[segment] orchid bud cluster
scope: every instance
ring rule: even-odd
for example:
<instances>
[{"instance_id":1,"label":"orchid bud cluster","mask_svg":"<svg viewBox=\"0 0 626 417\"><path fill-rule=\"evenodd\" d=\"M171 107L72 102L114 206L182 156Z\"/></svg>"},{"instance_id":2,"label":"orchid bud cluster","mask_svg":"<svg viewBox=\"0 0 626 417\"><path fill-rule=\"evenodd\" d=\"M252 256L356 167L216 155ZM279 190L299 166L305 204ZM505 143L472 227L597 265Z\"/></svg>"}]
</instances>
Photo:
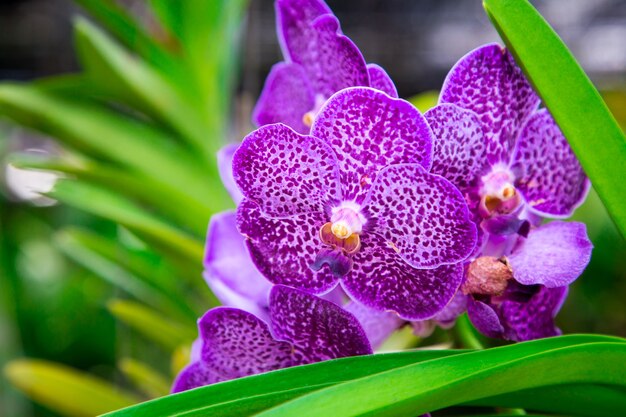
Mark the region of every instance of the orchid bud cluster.
<instances>
[{"instance_id":1,"label":"orchid bud cluster","mask_svg":"<svg viewBox=\"0 0 626 417\"><path fill-rule=\"evenodd\" d=\"M592 247L583 224L564 221L587 196L589 182L560 130L507 50L490 43L467 54L452 68L442 88L438 105L423 114L408 102L398 98L394 83L380 66L366 63L357 46L341 32L338 20L322 0L276 0L277 27L285 62L274 65L252 116L259 128L245 137L240 145L229 145L219 153L222 178L238 206L237 211L213 216L206 239L205 280L225 306L208 311L199 321L199 334L190 365L176 378L174 392L269 370L341 357L372 353L393 331L408 324L424 337L437 325L447 328L465 311L474 325L485 336L520 341L560 334L553 321L566 296L568 287L589 263ZM543 223L544 218L560 219Z\"/></svg>"}]
</instances>

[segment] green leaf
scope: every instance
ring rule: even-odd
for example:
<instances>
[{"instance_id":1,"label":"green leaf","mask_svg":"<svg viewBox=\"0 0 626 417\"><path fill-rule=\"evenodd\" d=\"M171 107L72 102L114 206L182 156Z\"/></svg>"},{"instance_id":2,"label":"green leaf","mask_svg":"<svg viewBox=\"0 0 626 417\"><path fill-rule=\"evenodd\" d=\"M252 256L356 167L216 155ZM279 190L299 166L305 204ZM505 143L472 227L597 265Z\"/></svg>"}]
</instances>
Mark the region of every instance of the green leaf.
<instances>
[{"instance_id":1,"label":"green leaf","mask_svg":"<svg viewBox=\"0 0 626 417\"><path fill-rule=\"evenodd\" d=\"M163 70L168 74L180 76L182 75L181 67L176 62L173 56L147 34L137 21L125 10L114 2L105 0L74 0L93 16L119 40L127 47L138 54L157 68Z\"/></svg>"},{"instance_id":2,"label":"green leaf","mask_svg":"<svg viewBox=\"0 0 626 417\"><path fill-rule=\"evenodd\" d=\"M191 344L197 335L195 328L181 323L173 321L170 317L166 317L142 304L133 301L116 299L109 302L107 306L110 312L119 320L142 334L149 339L159 344L169 351L173 351L183 344Z\"/></svg>"},{"instance_id":3,"label":"green leaf","mask_svg":"<svg viewBox=\"0 0 626 417\"><path fill-rule=\"evenodd\" d=\"M232 204L218 176L197 165L197 159L193 157L184 149L172 141L171 137L149 125L138 121L90 101L60 96L47 91L23 85L7 83L0 85L0 111L18 123L55 137L61 142L79 150L90 156L104 158L116 162L179 190L207 207L211 213L220 211Z\"/></svg>"},{"instance_id":4,"label":"green leaf","mask_svg":"<svg viewBox=\"0 0 626 417\"><path fill-rule=\"evenodd\" d=\"M439 96L439 91L431 90L432 91L427 91L408 98L408 101L416 107L421 113L425 113L425 112L433 107L437 104Z\"/></svg>"},{"instance_id":5,"label":"green leaf","mask_svg":"<svg viewBox=\"0 0 626 417\"><path fill-rule=\"evenodd\" d=\"M105 381L85 373L55 363L39 360L27 360L15 360L7 364L4 369L4 375L14 385L35 401L66 416L79 417L89 417L107 412L117 408L124 407L137 403L142 400L134 395L123 391Z\"/></svg>"},{"instance_id":6,"label":"green leaf","mask_svg":"<svg viewBox=\"0 0 626 417\"><path fill-rule=\"evenodd\" d=\"M9 156L8 161L14 166L24 169L35 169L60 172L72 176L78 176L82 181L104 186L130 198L135 198L172 220L177 224L189 229L200 238L204 238L208 222L210 218L207 207L183 193L178 189L156 181L151 178L128 171L122 168L103 163L98 163L81 155L73 154L64 155L60 157L51 157L47 155L17 153Z\"/></svg>"},{"instance_id":7,"label":"green leaf","mask_svg":"<svg viewBox=\"0 0 626 417\"><path fill-rule=\"evenodd\" d=\"M164 396L170 392L170 385L165 377L148 365L144 363L131 358L123 358L118 365L120 369L133 383L141 392L145 393L148 397L153 398Z\"/></svg>"},{"instance_id":8,"label":"green leaf","mask_svg":"<svg viewBox=\"0 0 626 417\"><path fill-rule=\"evenodd\" d=\"M140 208L130 201L119 195L107 190L75 180L59 179L51 192L47 193L51 197L85 211L111 220L121 224L158 243L163 247L169 248L176 253L192 262L202 263L204 251L202 242L188 235L164 222Z\"/></svg>"},{"instance_id":9,"label":"green leaf","mask_svg":"<svg viewBox=\"0 0 626 417\"><path fill-rule=\"evenodd\" d=\"M413 375L416 381L424 379L431 381L434 377L453 379L457 376L457 366L461 373L466 366L486 367L496 359L514 361L519 358L565 347L580 346L589 347L592 343L609 342L613 344L624 343L623 339L590 335L575 335L536 341L492 349L476 358L466 351L421 350L338 359L300 367L290 368L204 387L155 400L109 414L109 417L134 416L205 415L217 416L240 415L250 415L310 392L331 386L341 387L338 383L352 380L357 381L369 375L384 375L386 370L403 369L406 365L416 366L437 363L433 372L418 372L417 376ZM370 397L377 397L379 393L375 387L374 391L351 391L351 402L361 402L368 403ZM329 415L342 416L343 414L334 412L334 406L340 407L344 397L323 396L323 402L333 409ZM459 363L449 364L445 362L462 355L466 358ZM392 382L387 385L380 385L381 390L393 388L396 384ZM301 413L308 416L316 408L311 408Z\"/></svg>"},{"instance_id":10,"label":"green leaf","mask_svg":"<svg viewBox=\"0 0 626 417\"><path fill-rule=\"evenodd\" d=\"M54 239L56 244L68 257L113 285L145 303L162 311L170 313L193 324L197 318L196 314L181 297L177 297L177 293L158 286L154 277L157 273L153 273L151 277L140 277L132 273L127 267L133 259L133 252L128 248L123 247L120 242L107 239L97 234L84 230L69 228L56 233Z\"/></svg>"},{"instance_id":11,"label":"green leaf","mask_svg":"<svg viewBox=\"0 0 626 417\"><path fill-rule=\"evenodd\" d=\"M169 125L190 142L203 156L206 160L214 164L214 154L221 146L225 138L219 137L209 137L206 133L208 128L199 117L199 113L191 102L184 97L176 86L143 62L136 59L113 41L103 32L85 19L79 18L75 24L77 48L81 62L88 74L96 84L110 89L128 104L139 109ZM185 80L181 76L181 80L172 80L176 83Z\"/></svg>"},{"instance_id":12,"label":"green leaf","mask_svg":"<svg viewBox=\"0 0 626 417\"><path fill-rule=\"evenodd\" d=\"M598 92L566 46L550 26L527 0L483 0L484 7L489 17L560 127L621 233L626 238L626 205L623 200L626 195L626 183L622 178L626 168L626 138Z\"/></svg>"},{"instance_id":13,"label":"green leaf","mask_svg":"<svg viewBox=\"0 0 626 417\"><path fill-rule=\"evenodd\" d=\"M626 376L621 365L626 362L626 344L621 340L617 342L599 342L544 349L540 351L521 355L510 355L515 346L532 346L533 342L457 355L398 368L316 391L261 413L259 417L293 416L306 413L309 417L333 415L345 417L366 415L389 416L413 416L469 401L530 388L580 382L626 386Z\"/></svg>"}]
</instances>

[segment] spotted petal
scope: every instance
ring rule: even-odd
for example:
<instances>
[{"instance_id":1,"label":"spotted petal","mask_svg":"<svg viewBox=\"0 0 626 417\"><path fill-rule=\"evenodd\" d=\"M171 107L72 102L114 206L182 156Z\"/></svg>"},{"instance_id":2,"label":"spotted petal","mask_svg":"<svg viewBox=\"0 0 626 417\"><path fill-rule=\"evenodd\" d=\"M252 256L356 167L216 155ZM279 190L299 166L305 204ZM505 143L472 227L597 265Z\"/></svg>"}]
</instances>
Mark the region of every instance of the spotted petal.
<instances>
[{"instance_id":1,"label":"spotted petal","mask_svg":"<svg viewBox=\"0 0 626 417\"><path fill-rule=\"evenodd\" d=\"M440 97L440 103L451 103L477 113L485 127L487 137L499 146L490 150L488 156L491 162L508 162L515 142L526 120L537 107L539 101L530 84L516 64L511 54L497 44L489 44L478 48L464 56L450 71L443 85Z\"/></svg>"},{"instance_id":2,"label":"spotted petal","mask_svg":"<svg viewBox=\"0 0 626 417\"><path fill-rule=\"evenodd\" d=\"M237 206L243 197L239 189L234 180L232 168L233 155L240 145L232 143L224 146L218 151L217 156L218 167L220 178L224 186Z\"/></svg>"},{"instance_id":3,"label":"spotted petal","mask_svg":"<svg viewBox=\"0 0 626 417\"><path fill-rule=\"evenodd\" d=\"M244 200L238 210L238 227L241 233L247 237L246 243L252 260L262 274L274 284L282 284L302 289L316 294L320 294L330 291L337 283L337 279L329 269L325 267L316 272L310 267L314 262L317 254L323 247L319 238L319 231L322 225L327 221L323 212L306 214L286 219L274 219L264 216L256 205L250 201Z\"/></svg>"},{"instance_id":4,"label":"spotted petal","mask_svg":"<svg viewBox=\"0 0 626 417\"><path fill-rule=\"evenodd\" d=\"M368 64L367 67L369 75L370 81L370 87L381 91L394 98L398 98L397 90L395 85L387 73L383 68L376 64Z\"/></svg>"},{"instance_id":5,"label":"spotted petal","mask_svg":"<svg viewBox=\"0 0 626 417\"><path fill-rule=\"evenodd\" d=\"M430 172L443 176L463 192L470 190L478 185L481 177L486 173L489 165L485 157L488 149L492 147L493 138L486 135L477 114L473 111L464 109L452 104L441 104L425 112L424 116L429 124L433 132L433 164Z\"/></svg>"},{"instance_id":6,"label":"spotted petal","mask_svg":"<svg viewBox=\"0 0 626 417\"><path fill-rule=\"evenodd\" d=\"M590 187L590 183L567 141L547 109L542 109L533 115L525 126L519 139L513 161L514 166L522 173L516 182L516 186L521 192L530 208L538 214L550 217L565 218L570 216L573 212L585 199Z\"/></svg>"},{"instance_id":7,"label":"spotted petal","mask_svg":"<svg viewBox=\"0 0 626 417\"><path fill-rule=\"evenodd\" d=\"M509 340L518 341L524 341L560 335L561 331L555 326L554 318L560 309L567 295L568 287L549 288L543 287L527 302L523 303L512 301L504 301L501 306L501 315L505 324L505 333L504 337Z\"/></svg>"},{"instance_id":8,"label":"spotted petal","mask_svg":"<svg viewBox=\"0 0 626 417\"><path fill-rule=\"evenodd\" d=\"M355 316L363 328L371 344L374 349L378 348L390 335L405 322L394 313L378 311L367 307L359 303L352 301L343 308Z\"/></svg>"},{"instance_id":9,"label":"spotted petal","mask_svg":"<svg viewBox=\"0 0 626 417\"><path fill-rule=\"evenodd\" d=\"M313 123L311 134L327 143L337 152L341 173L341 182L344 189L344 198L361 202L369 188L381 169L391 164L410 163L420 164L426 169L430 168L432 139L431 131L424 118L415 107L406 101L392 98L380 91L369 88L358 87L342 90L328 100Z\"/></svg>"},{"instance_id":10,"label":"spotted petal","mask_svg":"<svg viewBox=\"0 0 626 417\"><path fill-rule=\"evenodd\" d=\"M315 107L315 93L304 68L298 64L282 62L274 65L266 80L260 97L253 111L252 120L258 126L282 122L302 134L307 134L311 128L303 122L304 115Z\"/></svg>"},{"instance_id":11,"label":"spotted petal","mask_svg":"<svg viewBox=\"0 0 626 417\"><path fill-rule=\"evenodd\" d=\"M408 320L421 320L430 318L443 309L450 301L461 284L463 273L463 268L460 264L446 265L433 269L426 270L413 268L397 256L381 237L369 233L362 241L361 250L353 256L354 265L352 271L342 279L342 287L352 298L371 308L381 311L396 311L401 318Z\"/></svg>"},{"instance_id":12,"label":"spotted petal","mask_svg":"<svg viewBox=\"0 0 626 417\"><path fill-rule=\"evenodd\" d=\"M228 379L219 375L208 367L205 363L199 361L192 363L186 367L179 373L174 382L171 391L172 393L176 393L211 384L224 381Z\"/></svg>"},{"instance_id":13,"label":"spotted petal","mask_svg":"<svg viewBox=\"0 0 626 417\"><path fill-rule=\"evenodd\" d=\"M200 319L198 325L203 342L201 358L208 368L227 379L231 379L269 371L294 365L292 354L292 345L287 342L275 340L271 335L268 324L251 314L242 310L225 307L219 307L210 310Z\"/></svg>"},{"instance_id":14,"label":"spotted petal","mask_svg":"<svg viewBox=\"0 0 626 417\"><path fill-rule=\"evenodd\" d=\"M295 348L294 354L300 364L309 363L343 357L370 354L372 350L364 330L354 316L334 303L324 300L302 291L278 285L272 288L270 296L270 312L272 320L272 328L277 338L291 341Z\"/></svg>"},{"instance_id":15,"label":"spotted petal","mask_svg":"<svg viewBox=\"0 0 626 417\"><path fill-rule=\"evenodd\" d=\"M469 212L464 199L458 190L449 182L442 177L430 174L417 164L392 165L380 171L363 205L374 224L371 228L372 232L380 236L385 247L392 248L402 259L415 268L431 268L464 260L474 249L476 242L476 227L469 217Z\"/></svg>"},{"instance_id":16,"label":"spotted petal","mask_svg":"<svg viewBox=\"0 0 626 417\"><path fill-rule=\"evenodd\" d=\"M284 124L276 124L262 127L249 134L235 153L233 160L233 171L235 180L245 197L257 203L266 215L274 217L287 217L313 211L322 212L330 202L340 200L339 176L335 154L326 144L315 138L298 134Z\"/></svg>"},{"instance_id":17,"label":"spotted petal","mask_svg":"<svg viewBox=\"0 0 626 417\"><path fill-rule=\"evenodd\" d=\"M576 222L569 222L553 221L530 231L527 239L519 238L518 244L507 258L513 272L513 276L517 282L526 285L541 284L551 288L565 286L571 283L582 274L590 259L593 246L587 237L585 224Z\"/></svg>"},{"instance_id":18,"label":"spotted petal","mask_svg":"<svg viewBox=\"0 0 626 417\"><path fill-rule=\"evenodd\" d=\"M236 212L224 212L214 215L211 219L208 229L204 263L204 276L207 283L223 305L242 309L262 318L267 316L268 297L271 286L270 282L260 273L251 260L243 238L237 229Z\"/></svg>"}]
</instances>

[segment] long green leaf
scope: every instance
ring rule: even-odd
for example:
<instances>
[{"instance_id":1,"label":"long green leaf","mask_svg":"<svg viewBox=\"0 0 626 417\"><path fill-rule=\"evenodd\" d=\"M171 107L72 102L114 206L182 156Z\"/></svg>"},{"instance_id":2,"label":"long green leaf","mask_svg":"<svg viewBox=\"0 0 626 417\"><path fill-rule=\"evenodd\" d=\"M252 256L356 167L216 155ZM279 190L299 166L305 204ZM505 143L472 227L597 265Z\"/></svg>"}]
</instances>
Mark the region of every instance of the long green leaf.
<instances>
[{"instance_id":1,"label":"long green leaf","mask_svg":"<svg viewBox=\"0 0 626 417\"><path fill-rule=\"evenodd\" d=\"M309 417L332 415L343 417L367 415L386 416L412 416L469 401L520 390L558 384L579 383L612 384L626 387L626 375L623 371L623 365L626 361L626 344L622 341L592 343L549 349L528 355L511 357L505 348L478 351L406 366L341 384L317 391L258 414L264 417L291 416L305 413Z\"/></svg>"},{"instance_id":2,"label":"long green leaf","mask_svg":"<svg viewBox=\"0 0 626 417\"><path fill-rule=\"evenodd\" d=\"M137 403L142 400L132 394L125 392L105 381L85 373L55 363L39 360L16 360L7 364L4 370L4 375L14 385L35 401L66 416L79 417L89 417L107 412L117 408L124 407Z\"/></svg>"},{"instance_id":3,"label":"long green leaf","mask_svg":"<svg viewBox=\"0 0 626 417\"><path fill-rule=\"evenodd\" d=\"M104 189L75 180L59 179L54 188L48 195L80 209L111 220L121 224L157 242L189 260L200 264L203 257L203 243L164 222L140 208L130 201L117 194Z\"/></svg>"},{"instance_id":4,"label":"long green leaf","mask_svg":"<svg viewBox=\"0 0 626 417\"><path fill-rule=\"evenodd\" d=\"M608 211L624 237L626 237L626 183L622 178L626 170L626 138L598 92L566 46L545 20L527 0L484 0L484 7L489 17L522 68L535 87L538 93L568 140Z\"/></svg>"},{"instance_id":5,"label":"long green leaf","mask_svg":"<svg viewBox=\"0 0 626 417\"><path fill-rule=\"evenodd\" d=\"M215 167L214 155L226 138L206 136L207 127L199 116L200 114L191 102L185 98L177 87L178 79L170 82L143 62L136 59L113 41L102 31L85 19L77 19L75 24L77 48L81 62L87 73L99 85L105 86L113 90L129 104L134 106L162 121L178 131L185 138L203 155L206 161Z\"/></svg>"},{"instance_id":6,"label":"long green leaf","mask_svg":"<svg viewBox=\"0 0 626 417\"><path fill-rule=\"evenodd\" d=\"M197 161L184 149L173 142L169 136L149 125L130 118L89 101L65 97L32 87L15 84L1 84L0 89L0 112L21 124L55 137L60 141L96 157L103 157L145 174L163 183L179 189L191 198L195 199L205 205L213 212L221 211L230 205L229 199L219 178L198 166Z\"/></svg>"},{"instance_id":7,"label":"long green leaf","mask_svg":"<svg viewBox=\"0 0 626 417\"><path fill-rule=\"evenodd\" d=\"M300 367L290 368L204 387L152 401L110 414L111 417L134 416L199 415L225 416L230 415L250 415L312 391L347 381L415 363L461 354L467 351L420 350L340 359ZM587 344L595 342L622 341L622 339L590 335L577 335L543 340L494 349L510 359L561 347Z\"/></svg>"},{"instance_id":8,"label":"long green leaf","mask_svg":"<svg viewBox=\"0 0 626 417\"><path fill-rule=\"evenodd\" d=\"M173 351L181 345L186 344L190 344L196 336L195 328L173 320L139 303L133 301L116 299L108 302L108 309L115 317L130 327L151 340L158 343L166 349Z\"/></svg>"}]
</instances>

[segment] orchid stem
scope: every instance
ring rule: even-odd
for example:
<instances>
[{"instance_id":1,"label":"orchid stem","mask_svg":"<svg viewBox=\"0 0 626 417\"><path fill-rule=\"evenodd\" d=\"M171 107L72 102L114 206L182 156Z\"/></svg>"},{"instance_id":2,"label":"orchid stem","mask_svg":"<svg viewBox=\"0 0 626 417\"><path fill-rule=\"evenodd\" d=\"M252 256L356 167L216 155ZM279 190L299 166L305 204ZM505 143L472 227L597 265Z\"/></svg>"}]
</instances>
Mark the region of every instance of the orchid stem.
<instances>
[{"instance_id":1,"label":"orchid stem","mask_svg":"<svg viewBox=\"0 0 626 417\"><path fill-rule=\"evenodd\" d=\"M460 340L461 347L465 348L481 350L485 348L477 336L474 329L469 320L467 313L465 313L457 319L456 327L458 336Z\"/></svg>"}]
</instances>

